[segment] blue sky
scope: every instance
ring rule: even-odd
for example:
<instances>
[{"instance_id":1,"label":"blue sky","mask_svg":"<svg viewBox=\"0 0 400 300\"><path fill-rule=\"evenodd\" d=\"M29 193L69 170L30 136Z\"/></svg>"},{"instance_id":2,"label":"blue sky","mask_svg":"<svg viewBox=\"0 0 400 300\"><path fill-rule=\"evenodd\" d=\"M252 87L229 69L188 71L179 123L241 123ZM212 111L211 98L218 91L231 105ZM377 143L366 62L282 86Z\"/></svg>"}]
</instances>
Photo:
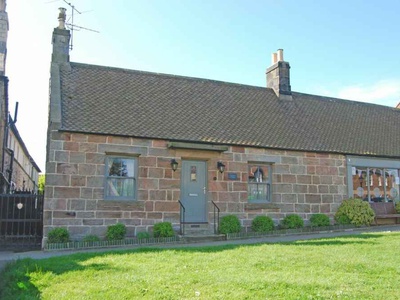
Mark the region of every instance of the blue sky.
<instances>
[{"instance_id":1,"label":"blue sky","mask_svg":"<svg viewBox=\"0 0 400 300\"><path fill-rule=\"evenodd\" d=\"M74 14L74 24L101 32L97 33L84 30L74 32L73 49L70 54L71 61L226 81L258 86L266 86L265 71L271 63L271 53L280 48L284 49L284 58L291 64L291 86L293 91L330 96L391 106L395 106L400 100L400 17L400 1L390 0L373 1L341 0L330 1L326 0L267 0L261 1L243 0L163 0L113 0L68 0L83 14ZM15 102L19 101L19 113L17 126L32 156L44 173L48 99L48 90L52 29L57 26L58 7L67 7L67 14L71 15L71 8L62 0L8 0L7 8L10 24L6 73L10 80L10 111L14 110Z\"/></svg>"}]
</instances>

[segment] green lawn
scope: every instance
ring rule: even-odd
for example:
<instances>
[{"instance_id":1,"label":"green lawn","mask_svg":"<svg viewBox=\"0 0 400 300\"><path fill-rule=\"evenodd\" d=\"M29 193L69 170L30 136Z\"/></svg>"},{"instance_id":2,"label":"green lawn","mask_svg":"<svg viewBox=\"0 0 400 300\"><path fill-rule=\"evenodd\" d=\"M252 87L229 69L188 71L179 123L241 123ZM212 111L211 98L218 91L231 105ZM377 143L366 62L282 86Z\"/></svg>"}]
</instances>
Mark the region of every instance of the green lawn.
<instances>
[{"instance_id":1,"label":"green lawn","mask_svg":"<svg viewBox=\"0 0 400 300\"><path fill-rule=\"evenodd\" d=\"M78 254L41 260L24 259L8 266L1 275L0 299L179 299L400 299L400 233L375 233L328 239L301 241L290 243L222 246L199 248L156 249L145 248L129 251Z\"/></svg>"}]
</instances>

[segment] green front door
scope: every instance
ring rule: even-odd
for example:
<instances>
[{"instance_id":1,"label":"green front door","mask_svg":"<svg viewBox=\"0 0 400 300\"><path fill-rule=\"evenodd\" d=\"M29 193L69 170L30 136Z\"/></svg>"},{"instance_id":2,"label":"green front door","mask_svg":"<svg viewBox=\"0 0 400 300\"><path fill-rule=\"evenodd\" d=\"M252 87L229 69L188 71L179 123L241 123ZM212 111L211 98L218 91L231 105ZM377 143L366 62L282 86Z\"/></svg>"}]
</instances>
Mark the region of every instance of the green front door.
<instances>
[{"instance_id":1,"label":"green front door","mask_svg":"<svg viewBox=\"0 0 400 300\"><path fill-rule=\"evenodd\" d=\"M206 162L200 161L184 160L186 161L182 161L181 184L181 201L185 208L185 222L195 223L196 222L207 222L206 179Z\"/></svg>"}]
</instances>

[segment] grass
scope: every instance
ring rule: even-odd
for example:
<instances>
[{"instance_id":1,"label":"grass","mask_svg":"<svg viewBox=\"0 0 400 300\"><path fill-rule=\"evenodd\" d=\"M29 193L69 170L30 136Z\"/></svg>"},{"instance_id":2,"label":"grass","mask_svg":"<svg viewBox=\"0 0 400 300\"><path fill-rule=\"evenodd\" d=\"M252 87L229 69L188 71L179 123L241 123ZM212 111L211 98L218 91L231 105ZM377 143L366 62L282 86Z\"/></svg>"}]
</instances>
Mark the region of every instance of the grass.
<instances>
[{"instance_id":1,"label":"grass","mask_svg":"<svg viewBox=\"0 0 400 300\"><path fill-rule=\"evenodd\" d=\"M173 299L398 299L400 278L400 233L373 233L327 239L300 241L290 243L217 246L213 247L164 249L144 248L128 251L121 251L98 253L83 253L40 260L24 259L8 265L1 275L0 290L0 299Z\"/></svg>"}]
</instances>

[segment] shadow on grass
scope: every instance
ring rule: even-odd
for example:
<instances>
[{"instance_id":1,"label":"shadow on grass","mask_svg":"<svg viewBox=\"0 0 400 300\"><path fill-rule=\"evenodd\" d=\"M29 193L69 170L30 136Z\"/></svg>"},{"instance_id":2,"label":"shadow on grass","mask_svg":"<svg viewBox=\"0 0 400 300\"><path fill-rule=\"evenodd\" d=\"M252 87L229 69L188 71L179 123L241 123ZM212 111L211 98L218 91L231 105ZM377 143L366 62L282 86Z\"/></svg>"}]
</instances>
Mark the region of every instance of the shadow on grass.
<instances>
[{"instance_id":1,"label":"shadow on grass","mask_svg":"<svg viewBox=\"0 0 400 300\"><path fill-rule=\"evenodd\" d=\"M354 245L361 245L374 244L378 243L377 239L384 237L384 234L353 234L351 235L308 240L301 240L286 242L274 242L274 243L262 241L251 244L242 243L211 246L188 247L182 246L168 246L168 248L145 247L126 250L117 249L100 252L84 252L49 258L38 261L31 259L22 259L8 265L6 267L0 275L0 299L41 299L41 293L32 281L30 274L34 272L43 273L50 273L54 275L60 275L67 272L87 270L100 271L106 271L115 269L107 263L98 263L86 264L89 259L130 254L157 253L168 251L195 253L215 253L245 247L258 247L270 244L286 246L331 246Z\"/></svg>"}]
</instances>

